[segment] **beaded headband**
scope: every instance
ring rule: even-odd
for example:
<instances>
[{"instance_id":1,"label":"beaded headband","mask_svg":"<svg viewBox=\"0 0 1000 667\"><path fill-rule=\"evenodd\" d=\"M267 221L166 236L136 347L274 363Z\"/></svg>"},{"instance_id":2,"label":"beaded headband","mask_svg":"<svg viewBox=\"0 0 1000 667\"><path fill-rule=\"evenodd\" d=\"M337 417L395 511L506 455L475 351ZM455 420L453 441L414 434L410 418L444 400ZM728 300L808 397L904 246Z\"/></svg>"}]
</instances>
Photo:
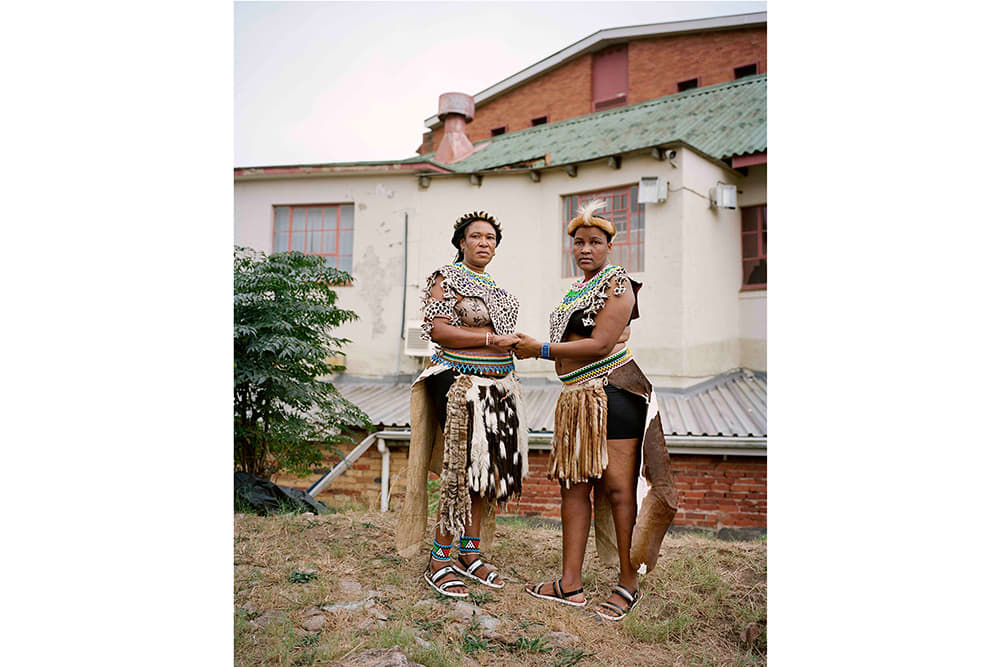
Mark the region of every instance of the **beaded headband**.
<instances>
[{"instance_id":1,"label":"beaded headband","mask_svg":"<svg viewBox=\"0 0 1000 667\"><path fill-rule=\"evenodd\" d=\"M594 200L578 209L578 216L571 220L568 227L568 233L571 237L577 229L582 226L591 227L596 227L604 231L610 235L610 240L614 239L617 230L611 222L593 215L595 211L606 208L606 200Z\"/></svg>"},{"instance_id":2,"label":"beaded headband","mask_svg":"<svg viewBox=\"0 0 1000 667\"><path fill-rule=\"evenodd\" d=\"M500 223L491 215L484 211L473 211L462 216L455 222L454 227L456 230L463 225L475 221L484 221L494 226L498 232L502 230Z\"/></svg>"}]
</instances>

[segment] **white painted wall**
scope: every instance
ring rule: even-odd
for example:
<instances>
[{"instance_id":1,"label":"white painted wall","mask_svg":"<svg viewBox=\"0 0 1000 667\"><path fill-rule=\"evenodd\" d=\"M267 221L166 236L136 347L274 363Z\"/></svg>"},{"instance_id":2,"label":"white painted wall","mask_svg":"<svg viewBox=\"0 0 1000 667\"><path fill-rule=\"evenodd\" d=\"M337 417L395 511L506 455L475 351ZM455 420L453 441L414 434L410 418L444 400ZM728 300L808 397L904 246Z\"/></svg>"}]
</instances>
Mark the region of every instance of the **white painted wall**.
<instances>
[{"instance_id":1,"label":"white painted wall","mask_svg":"<svg viewBox=\"0 0 1000 667\"><path fill-rule=\"evenodd\" d=\"M355 203L354 285L339 289L344 305L360 313L361 321L344 326L342 334L354 341L346 348L348 373L366 376L384 376L417 371L419 361L401 354L400 319L418 320L419 294L430 271L455 258L450 241L454 221L468 211L486 209L501 222L504 236L489 270L497 282L520 298L519 330L547 340L548 314L574 280L560 276L561 196L636 183L643 176L661 176L671 183L667 202L646 205L645 271L634 276L644 284L640 294L640 319L634 323L630 345L640 365L657 385L686 385L740 365L742 313L739 297L739 211L716 212L707 208L707 188L718 180L733 182L736 176L685 150L677 150L676 167L648 156L625 157L619 170L610 169L603 161L579 166L576 178L561 169L543 170L541 182L533 183L527 174L485 174L481 186L471 185L467 176L434 176L429 188L421 189L410 173L236 182L236 243L271 251L273 204ZM551 361L517 361L520 375L553 378ZM406 279L406 311L403 315L403 215L409 216L408 269Z\"/></svg>"}]
</instances>

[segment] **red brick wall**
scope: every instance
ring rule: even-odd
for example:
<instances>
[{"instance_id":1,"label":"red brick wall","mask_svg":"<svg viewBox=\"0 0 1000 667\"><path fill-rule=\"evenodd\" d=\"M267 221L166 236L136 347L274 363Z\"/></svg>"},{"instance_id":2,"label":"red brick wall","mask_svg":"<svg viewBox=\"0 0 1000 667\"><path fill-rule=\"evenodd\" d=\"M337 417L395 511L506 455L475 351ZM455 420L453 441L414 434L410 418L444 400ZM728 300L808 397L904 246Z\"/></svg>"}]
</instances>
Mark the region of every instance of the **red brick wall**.
<instances>
[{"instance_id":1,"label":"red brick wall","mask_svg":"<svg viewBox=\"0 0 1000 667\"><path fill-rule=\"evenodd\" d=\"M767 495L766 490L766 457L731 457L726 462L720 456L683 455L671 455L671 462L679 495L679 510L673 525L716 531L723 528L766 528ZM381 456L374 445L349 469L317 497L332 507L352 503L379 508L380 492ZM529 456L529 475L524 481L522 497L500 508L500 513L560 519L560 496L558 484L546 478L548 451L532 451ZM390 509L400 509L405 495L407 448L390 447ZM281 485L305 490L322 475L316 474L309 477L279 476L274 481ZM331 457L326 461L329 466L335 465L336 459Z\"/></svg>"},{"instance_id":2,"label":"red brick wall","mask_svg":"<svg viewBox=\"0 0 1000 667\"><path fill-rule=\"evenodd\" d=\"M766 73L766 28L752 28L720 32L701 33L634 41L629 44L629 83L628 102L633 103L677 93L676 85L679 81L700 77L699 87L721 83L733 80L735 67L757 63L759 73Z\"/></svg>"},{"instance_id":3,"label":"red brick wall","mask_svg":"<svg viewBox=\"0 0 1000 667\"><path fill-rule=\"evenodd\" d=\"M350 503L376 508L380 507L381 482L381 454L374 443L347 471L316 497L332 508ZM405 485L408 450L403 442L403 448L390 446L390 507L401 507L405 493ZM301 479L292 475L279 475L272 480L277 484L288 487L306 490L340 460L328 454L322 465L326 470L322 473L317 473Z\"/></svg>"},{"instance_id":4,"label":"red brick wall","mask_svg":"<svg viewBox=\"0 0 1000 667\"><path fill-rule=\"evenodd\" d=\"M674 525L698 527L713 530L725 527L732 528L766 528L767 495L766 490L766 457L730 457L726 462L719 456L671 455L671 463L679 496L679 510L674 521Z\"/></svg>"},{"instance_id":5,"label":"red brick wall","mask_svg":"<svg viewBox=\"0 0 1000 667\"><path fill-rule=\"evenodd\" d=\"M700 77L700 87L733 80L733 68L757 62L759 74L766 72L766 28L741 29L636 40L628 44L628 104L635 103L675 93L678 81ZM489 138L491 128L506 126L508 133L531 127L531 118L547 115L549 123L592 113L592 54L584 54L542 76L478 107L473 122L467 125L467 135L473 142ZM436 150L440 143L443 127L426 134L420 152Z\"/></svg>"},{"instance_id":6,"label":"red brick wall","mask_svg":"<svg viewBox=\"0 0 1000 667\"><path fill-rule=\"evenodd\" d=\"M673 525L717 530L723 528L766 528L766 457L731 457L725 462L721 456L671 455L671 462L679 495L679 509ZM546 478L548 453L532 451L529 457L529 475L525 482L520 503L514 502L501 509L501 513L558 518L560 498L558 484Z\"/></svg>"}]
</instances>

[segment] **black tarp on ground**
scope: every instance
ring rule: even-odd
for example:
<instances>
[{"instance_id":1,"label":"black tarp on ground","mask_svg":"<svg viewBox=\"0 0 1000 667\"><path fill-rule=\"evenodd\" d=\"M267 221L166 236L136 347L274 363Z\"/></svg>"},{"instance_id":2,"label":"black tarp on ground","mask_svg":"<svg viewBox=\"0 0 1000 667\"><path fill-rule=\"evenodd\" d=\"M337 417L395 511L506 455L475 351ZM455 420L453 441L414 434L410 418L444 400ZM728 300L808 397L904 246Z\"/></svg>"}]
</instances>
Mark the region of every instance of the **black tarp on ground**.
<instances>
[{"instance_id":1,"label":"black tarp on ground","mask_svg":"<svg viewBox=\"0 0 1000 667\"><path fill-rule=\"evenodd\" d=\"M330 512L329 508L321 501L317 500L301 490L279 486L267 480L242 472L234 472L235 510L244 512L251 510L261 515L295 512L313 512L319 514Z\"/></svg>"}]
</instances>

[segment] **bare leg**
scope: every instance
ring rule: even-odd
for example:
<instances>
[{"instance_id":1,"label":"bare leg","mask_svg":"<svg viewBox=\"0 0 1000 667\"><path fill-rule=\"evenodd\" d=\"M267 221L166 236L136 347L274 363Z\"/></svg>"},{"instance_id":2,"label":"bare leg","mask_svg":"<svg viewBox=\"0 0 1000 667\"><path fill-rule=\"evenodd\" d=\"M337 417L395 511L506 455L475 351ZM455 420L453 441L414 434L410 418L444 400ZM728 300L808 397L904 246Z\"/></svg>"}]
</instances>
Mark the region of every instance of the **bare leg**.
<instances>
[{"instance_id":1,"label":"bare leg","mask_svg":"<svg viewBox=\"0 0 1000 667\"><path fill-rule=\"evenodd\" d=\"M630 591L634 591L638 584L638 572L632 568L629 555L632 532L637 514L636 497L636 484L639 460L639 438L608 440L609 463L599 484L609 498L614 522L620 565L619 583ZM626 609L628 603L616 592L608 600Z\"/></svg>"},{"instance_id":2,"label":"bare leg","mask_svg":"<svg viewBox=\"0 0 1000 667\"><path fill-rule=\"evenodd\" d=\"M466 536L470 536L481 537L481 525L483 502L482 497L477 493L470 491L472 520L470 524L466 526L465 530ZM462 569L467 569L477 558L481 558L481 554L468 554L464 556L459 552L458 559L462 566ZM495 570L493 566L484 562L483 567L476 570L476 576L485 580L489 573ZM493 583L499 586L504 584L502 577L498 575L494 580ZM458 550L458 543L456 542L455 549Z\"/></svg>"},{"instance_id":3,"label":"bare leg","mask_svg":"<svg viewBox=\"0 0 1000 667\"><path fill-rule=\"evenodd\" d=\"M591 520L592 508L590 495L592 483L584 482L572 485L568 490L564 485L560 485L561 495L562 543L563 549L563 566L561 586L563 591L570 591L582 588L582 567ZM556 595L552 582L548 582L538 591L544 595ZM584 602L585 596L581 593L566 598L575 602ZM532 589L529 585L526 590Z\"/></svg>"}]
</instances>

